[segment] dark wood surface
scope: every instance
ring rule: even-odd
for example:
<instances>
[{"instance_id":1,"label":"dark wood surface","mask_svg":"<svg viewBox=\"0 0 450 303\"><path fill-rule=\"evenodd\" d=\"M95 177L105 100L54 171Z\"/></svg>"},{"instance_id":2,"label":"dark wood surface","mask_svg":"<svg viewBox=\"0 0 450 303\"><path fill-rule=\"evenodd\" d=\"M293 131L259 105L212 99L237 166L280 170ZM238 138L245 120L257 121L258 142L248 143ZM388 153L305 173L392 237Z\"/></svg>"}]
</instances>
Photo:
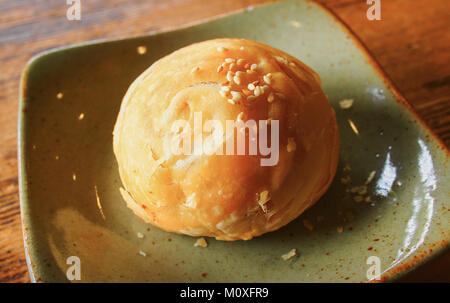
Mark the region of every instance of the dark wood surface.
<instances>
[{"instance_id":1,"label":"dark wood surface","mask_svg":"<svg viewBox=\"0 0 450 303\"><path fill-rule=\"evenodd\" d=\"M19 77L28 59L42 51L56 47L95 39L126 37L169 28L267 1L263 0L159 0L138 1L118 0L103 1L97 0L82 0L82 20L69 22L66 18L67 1L55 0L0 0L0 190L0 282L29 282L23 247L17 179L17 113ZM361 39L414 108L446 145L450 145L450 2L446 0L381 0L381 21L367 21L366 16L367 5L365 0L320 0L348 24ZM450 259L447 255L441 259L407 277L404 281L450 281Z\"/></svg>"}]
</instances>

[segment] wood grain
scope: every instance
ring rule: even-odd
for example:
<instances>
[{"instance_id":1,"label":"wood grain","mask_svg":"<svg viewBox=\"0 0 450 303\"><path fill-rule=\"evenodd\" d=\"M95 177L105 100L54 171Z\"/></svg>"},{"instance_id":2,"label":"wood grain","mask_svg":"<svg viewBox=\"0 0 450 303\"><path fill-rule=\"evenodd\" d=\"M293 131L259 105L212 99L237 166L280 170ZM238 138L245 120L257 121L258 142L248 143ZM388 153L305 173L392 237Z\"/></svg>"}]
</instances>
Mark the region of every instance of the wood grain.
<instances>
[{"instance_id":1,"label":"wood grain","mask_svg":"<svg viewBox=\"0 0 450 303\"><path fill-rule=\"evenodd\" d=\"M0 184L0 282L29 282L24 253L20 219L17 175L17 110L19 79L26 62L34 55L51 48L101 38L115 38L147 33L180 25L267 1L263 0L171 0L132 1L122 0L103 1L97 0L82 1L82 20L69 22L66 18L67 5L62 0L0 0ZM362 0L320 0L344 20L362 40L415 109L446 144L450 146L450 60L450 8L448 0L382 0L382 21L368 21L366 17L367 3ZM447 256L445 263L410 277L408 281L450 281L450 263Z\"/></svg>"}]
</instances>

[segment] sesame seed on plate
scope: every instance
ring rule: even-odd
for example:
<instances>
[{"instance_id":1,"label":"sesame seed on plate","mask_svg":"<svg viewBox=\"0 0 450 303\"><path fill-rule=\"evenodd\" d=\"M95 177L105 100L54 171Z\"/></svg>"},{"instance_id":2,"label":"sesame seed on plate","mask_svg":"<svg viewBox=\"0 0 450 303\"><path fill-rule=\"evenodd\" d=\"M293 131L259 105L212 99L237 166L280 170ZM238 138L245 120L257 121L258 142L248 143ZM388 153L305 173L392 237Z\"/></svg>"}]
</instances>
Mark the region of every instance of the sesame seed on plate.
<instances>
[{"instance_id":1,"label":"sesame seed on plate","mask_svg":"<svg viewBox=\"0 0 450 303\"><path fill-rule=\"evenodd\" d=\"M354 99L346 99L339 101L339 104L342 109L347 109L351 108L354 103Z\"/></svg>"},{"instance_id":2,"label":"sesame seed on plate","mask_svg":"<svg viewBox=\"0 0 450 303\"><path fill-rule=\"evenodd\" d=\"M142 55L146 53L147 52L147 48L144 46L138 46L137 49L138 54Z\"/></svg>"},{"instance_id":3,"label":"sesame seed on plate","mask_svg":"<svg viewBox=\"0 0 450 303\"><path fill-rule=\"evenodd\" d=\"M234 63L236 60L232 58L226 58L225 61L227 63Z\"/></svg>"},{"instance_id":4,"label":"sesame seed on plate","mask_svg":"<svg viewBox=\"0 0 450 303\"><path fill-rule=\"evenodd\" d=\"M294 257L297 253L296 254L296 249L295 248L291 249L288 253L282 255L281 258L285 261L286 261Z\"/></svg>"},{"instance_id":5,"label":"sesame seed on plate","mask_svg":"<svg viewBox=\"0 0 450 303\"><path fill-rule=\"evenodd\" d=\"M207 247L208 245L207 240L206 242L205 238L202 237L198 239L197 240L194 244L195 247Z\"/></svg>"}]
</instances>

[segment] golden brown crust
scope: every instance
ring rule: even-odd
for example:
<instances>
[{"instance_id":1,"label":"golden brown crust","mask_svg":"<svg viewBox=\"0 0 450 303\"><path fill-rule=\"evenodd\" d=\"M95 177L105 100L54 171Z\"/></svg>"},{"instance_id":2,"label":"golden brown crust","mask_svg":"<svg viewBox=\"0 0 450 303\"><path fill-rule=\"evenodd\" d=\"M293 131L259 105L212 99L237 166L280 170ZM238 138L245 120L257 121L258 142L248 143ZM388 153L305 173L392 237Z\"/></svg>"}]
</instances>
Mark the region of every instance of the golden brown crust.
<instances>
[{"instance_id":1,"label":"golden brown crust","mask_svg":"<svg viewBox=\"0 0 450 303\"><path fill-rule=\"evenodd\" d=\"M125 95L114 130L114 150L119 166L120 176L128 194L127 205L141 218L165 230L196 236L210 236L222 240L248 239L279 228L297 217L320 198L329 186L336 171L339 149L339 137L334 112L320 86L320 80L317 74L297 59L279 50L257 42L240 39L217 39L194 44L178 50L156 62L135 80ZM194 112L201 112L203 121L213 119L221 121L230 120L279 120L279 163L274 166L261 166L260 161L263 155L174 155L167 151L167 144L174 135L170 127L177 119L185 119L193 126Z\"/></svg>"}]
</instances>

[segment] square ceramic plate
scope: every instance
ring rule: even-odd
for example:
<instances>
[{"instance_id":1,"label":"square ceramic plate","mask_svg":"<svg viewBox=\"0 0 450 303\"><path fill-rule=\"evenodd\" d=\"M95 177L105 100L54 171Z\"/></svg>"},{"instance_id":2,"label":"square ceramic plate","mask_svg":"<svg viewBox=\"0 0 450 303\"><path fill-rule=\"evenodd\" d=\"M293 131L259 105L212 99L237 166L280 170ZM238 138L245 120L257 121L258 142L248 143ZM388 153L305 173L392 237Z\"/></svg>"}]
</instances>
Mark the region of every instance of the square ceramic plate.
<instances>
[{"instance_id":1,"label":"square ceramic plate","mask_svg":"<svg viewBox=\"0 0 450 303\"><path fill-rule=\"evenodd\" d=\"M81 281L196 282L367 281L367 257L378 256L383 280L393 279L448 249L450 177L448 163L448 152L417 117L352 33L331 13L315 3L302 1L290 1L262 6L178 30L129 39L84 44L50 51L32 59L25 70L22 80L19 126L20 191L25 244L31 276L34 281L66 281L67 257L78 256L81 262ZM122 98L128 86L137 76L157 59L185 45L217 37L236 37L256 40L281 49L299 58L318 72L323 80L323 87L336 111L341 135L341 153L338 173L329 191L315 206L284 228L249 241L221 242L210 238L208 248L193 247L196 238L164 232L135 217L122 200L119 190L121 184L112 150L112 131ZM295 247L299 255L286 262L279 257ZM358 194L353 189L364 184L371 172L376 173L369 185ZM341 109L338 102L343 99L355 99L351 109ZM147 52L141 56L136 51L139 46L147 46ZM144 238L136 237L139 231Z\"/></svg>"}]
</instances>

